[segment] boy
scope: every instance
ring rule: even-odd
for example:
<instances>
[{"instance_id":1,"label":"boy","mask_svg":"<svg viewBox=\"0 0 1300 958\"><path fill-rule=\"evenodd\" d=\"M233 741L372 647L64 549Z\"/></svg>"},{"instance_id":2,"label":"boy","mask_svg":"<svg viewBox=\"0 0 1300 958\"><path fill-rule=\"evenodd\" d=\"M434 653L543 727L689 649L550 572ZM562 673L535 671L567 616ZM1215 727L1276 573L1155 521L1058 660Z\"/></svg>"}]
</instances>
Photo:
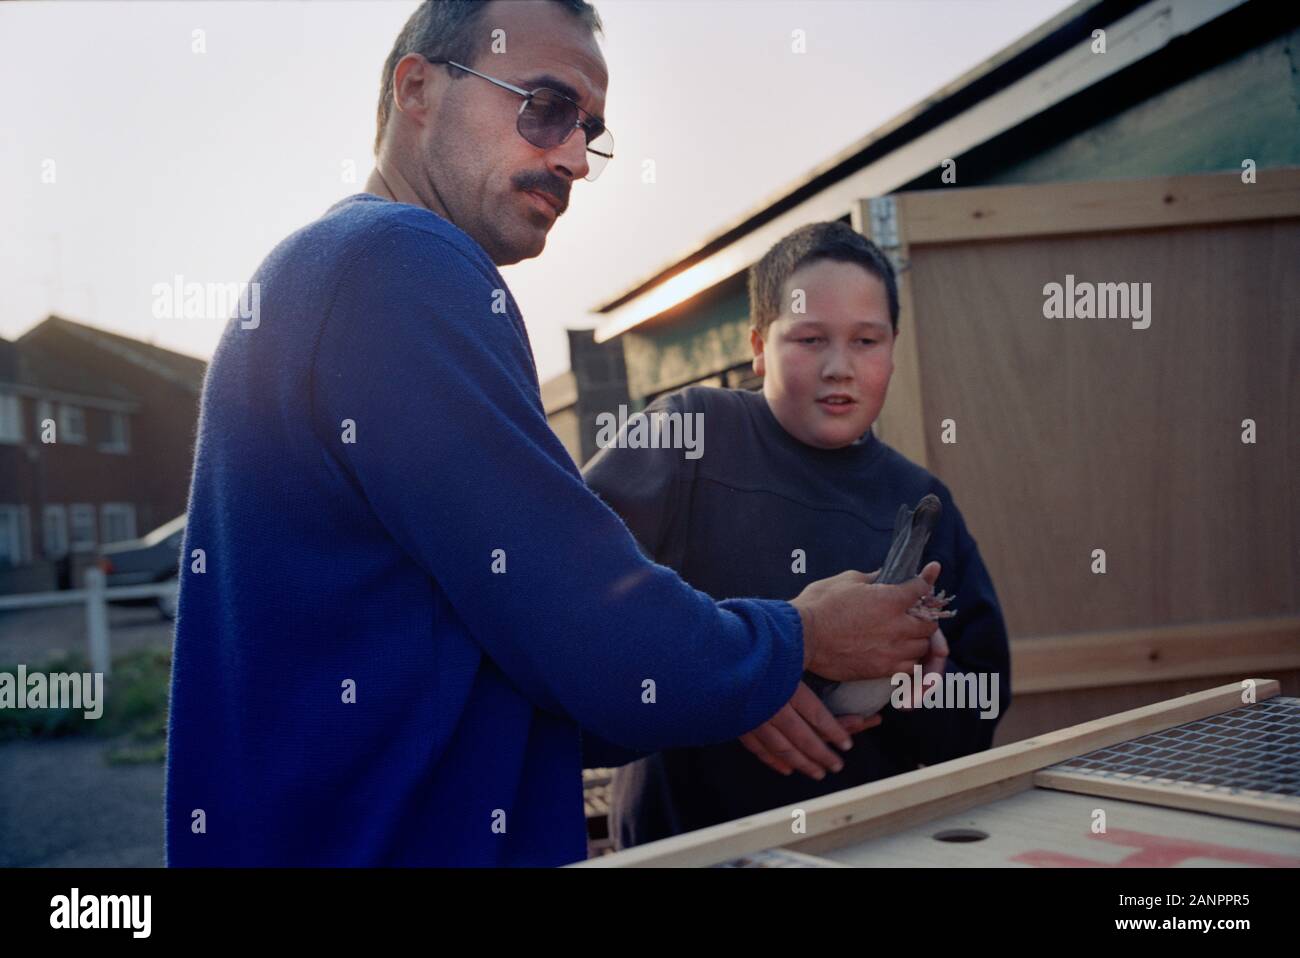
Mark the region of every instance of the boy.
<instances>
[{"instance_id":1,"label":"boy","mask_svg":"<svg viewBox=\"0 0 1300 958\"><path fill-rule=\"evenodd\" d=\"M956 616L941 623L950 657L929 662L938 671L984 673L997 694L997 712L983 719L979 708L890 708L870 719L840 717L838 727L803 682L783 712L738 741L659 752L617 770L612 790L611 831L622 848L754 814L988 748L997 721L1010 702L1008 642L998 601L976 545L944 484L871 435L892 374L899 305L893 267L876 246L842 222L808 224L779 241L749 272L753 369L764 379L761 393L694 386L657 398L644 412L702 414L706 443L691 459L677 449L606 446L583 473L590 487L620 514L652 560L675 569L690 585L715 597L790 598L809 581L851 569L879 569L887 552L899 504L913 507L929 491L941 499L943 514L922 559L942 563L936 588L955 595ZM831 775L789 747L795 722L806 741L805 720L826 740L853 746L838 757L815 742ZM700 649L700 668L708 668L708 649ZM854 744L845 735L867 729Z\"/></svg>"}]
</instances>

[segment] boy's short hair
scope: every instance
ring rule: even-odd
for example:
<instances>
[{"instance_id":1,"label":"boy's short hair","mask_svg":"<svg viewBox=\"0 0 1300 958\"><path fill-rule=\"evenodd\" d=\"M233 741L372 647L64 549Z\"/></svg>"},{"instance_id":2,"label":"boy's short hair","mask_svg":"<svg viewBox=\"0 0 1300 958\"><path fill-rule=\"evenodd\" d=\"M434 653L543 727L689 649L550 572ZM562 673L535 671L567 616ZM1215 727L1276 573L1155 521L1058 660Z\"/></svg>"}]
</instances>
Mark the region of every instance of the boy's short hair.
<instances>
[{"instance_id":1,"label":"boy's short hair","mask_svg":"<svg viewBox=\"0 0 1300 958\"><path fill-rule=\"evenodd\" d=\"M751 325L765 336L770 324L782 313L783 289L788 278L801 267L820 260L831 260L858 264L882 282L886 289L891 323L895 334L898 327L899 303L895 273L892 264L878 246L844 222L832 221L809 224L795 230L776 243L749 271L748 280Z\"/></svg>"}]
</instances>

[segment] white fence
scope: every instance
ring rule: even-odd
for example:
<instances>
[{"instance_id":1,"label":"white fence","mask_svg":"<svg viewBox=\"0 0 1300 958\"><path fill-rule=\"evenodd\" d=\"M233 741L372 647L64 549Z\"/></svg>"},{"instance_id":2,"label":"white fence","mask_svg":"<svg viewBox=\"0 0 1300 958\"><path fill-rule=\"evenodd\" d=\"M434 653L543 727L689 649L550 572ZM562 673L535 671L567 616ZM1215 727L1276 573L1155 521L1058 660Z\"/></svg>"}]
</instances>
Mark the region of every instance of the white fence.
<instances>
[{"instance_id":1,"label":"white fence","mask_svg":"<svg viewBox=\"0 0 1300 958\"><path fill-rule=\"evenodd\" d=\"M179 580L173 579L162 583L106 588L104 571L94 566L85 570L85 587L79 589L8 596L0 596L0 611L14 609L37 608L84 603L85 608L88 649L92 672L101 672L107 678L111 671L107 602L118 599L175 597Z\"/></svg>"}]
</instances>

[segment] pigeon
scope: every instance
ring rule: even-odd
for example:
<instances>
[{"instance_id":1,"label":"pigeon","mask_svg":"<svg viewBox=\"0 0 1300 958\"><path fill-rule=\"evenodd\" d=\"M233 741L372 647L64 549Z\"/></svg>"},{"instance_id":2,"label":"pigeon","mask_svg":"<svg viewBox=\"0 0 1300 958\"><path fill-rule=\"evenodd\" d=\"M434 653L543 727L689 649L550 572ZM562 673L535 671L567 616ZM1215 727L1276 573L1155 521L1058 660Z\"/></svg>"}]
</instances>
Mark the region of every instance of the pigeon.
<instances>
[{"instance_id":1,"label":"pigeon","mask_svg":"<svg viewBox=\"0 0 1300 958\"><path fill-rule=\"evenodd\" d=\"M942 505L934 494L926 494L913 510L904 503L900 505L896 518L893 539L875 583L884 585L901 584L918 574L922 554L942 512ZM890 699L893 685L888 677L844 682L835 682L807 672L804 680L834 715L859 714L865 716L876 714ZM954 616L957 612L946 607L955 598L942 591L937 595L931 594L921 598L909 612L913 616L934 622ZM943 638L937 627L931 639L931 653L945 652Z\"/></svg>"}]
</instances>

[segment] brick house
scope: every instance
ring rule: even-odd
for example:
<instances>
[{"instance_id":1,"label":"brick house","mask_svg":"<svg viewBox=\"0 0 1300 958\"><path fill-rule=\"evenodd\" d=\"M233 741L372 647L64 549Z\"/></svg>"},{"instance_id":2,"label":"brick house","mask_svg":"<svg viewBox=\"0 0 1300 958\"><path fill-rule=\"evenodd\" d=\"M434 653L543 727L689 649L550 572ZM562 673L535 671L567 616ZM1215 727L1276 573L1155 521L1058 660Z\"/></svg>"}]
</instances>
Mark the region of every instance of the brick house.
<instances>
[{"instance_id":1,"label":"brick house","mask_svg":"<svg viewBox=\"0 0 1300 958\"><path fill-rule=\"evenodd\" d=\"M14 342L0 340L0 592L34 591L67 584L103 544L142 535L185 511L199 399L206 363L202 360L52 315Z\"/></svg>"}]
</instances>

